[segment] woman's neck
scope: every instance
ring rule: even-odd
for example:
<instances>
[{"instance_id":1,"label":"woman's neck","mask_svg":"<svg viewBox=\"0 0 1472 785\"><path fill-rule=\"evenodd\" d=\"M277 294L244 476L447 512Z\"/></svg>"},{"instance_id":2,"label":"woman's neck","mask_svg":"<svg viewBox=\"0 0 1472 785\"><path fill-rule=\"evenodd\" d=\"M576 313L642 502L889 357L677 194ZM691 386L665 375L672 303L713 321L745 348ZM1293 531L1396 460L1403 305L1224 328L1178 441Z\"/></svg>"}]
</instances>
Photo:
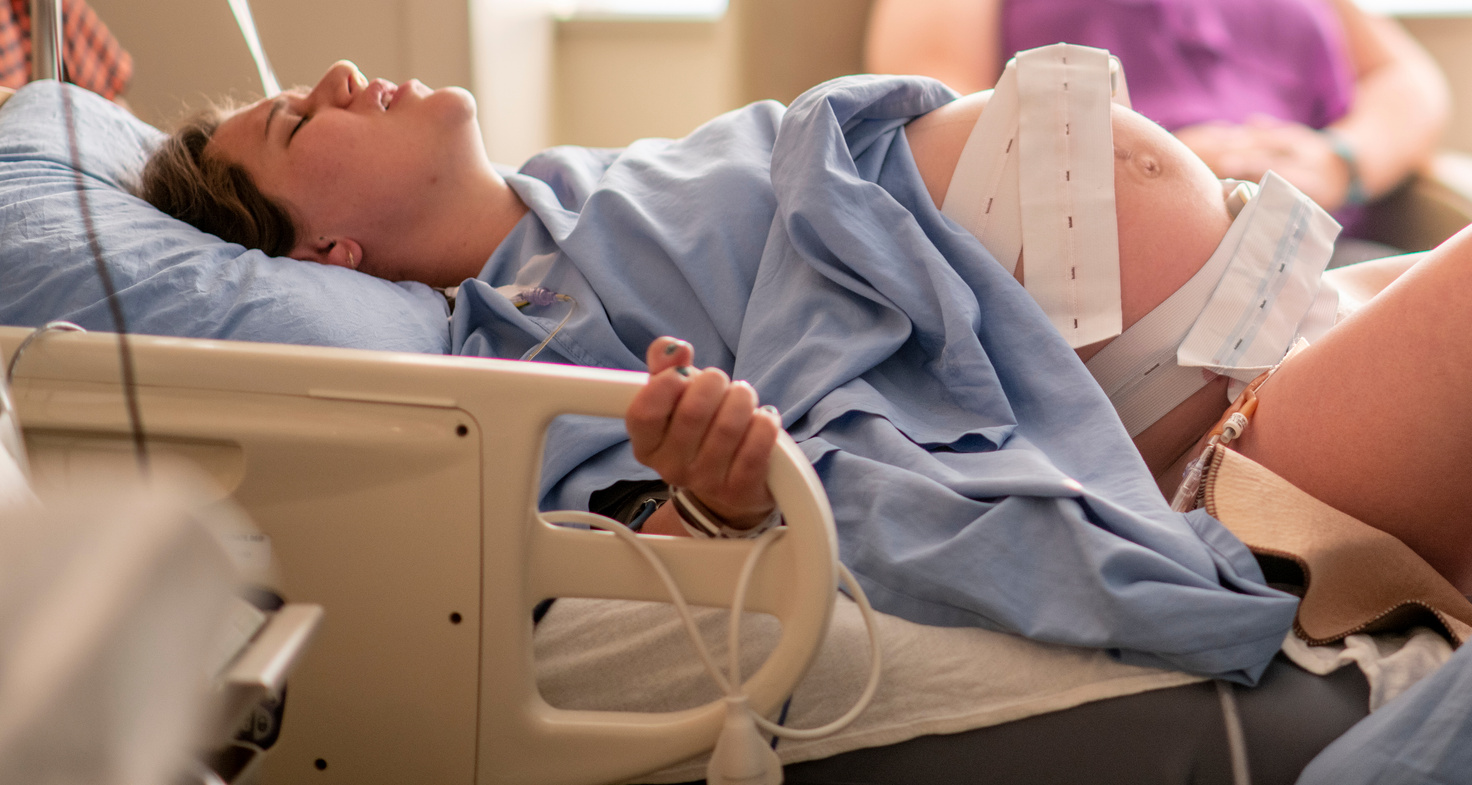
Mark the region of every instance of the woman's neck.
<instances>
[{"instance_id":1,"label":"woman's neck","mask_svg":"<svg viewBox=\"0 0 1472 785\"><path fill-rule=\"evenodd\" d=\"M475 178L460 188L447 189L456 195L435 206L420 223L420 228L403 250L415 260L406 278L441 287L456 285L479 274L489 258L526 213L528 208L505 180L492 171L488 176Z\"/></svg>"}]
</instances>

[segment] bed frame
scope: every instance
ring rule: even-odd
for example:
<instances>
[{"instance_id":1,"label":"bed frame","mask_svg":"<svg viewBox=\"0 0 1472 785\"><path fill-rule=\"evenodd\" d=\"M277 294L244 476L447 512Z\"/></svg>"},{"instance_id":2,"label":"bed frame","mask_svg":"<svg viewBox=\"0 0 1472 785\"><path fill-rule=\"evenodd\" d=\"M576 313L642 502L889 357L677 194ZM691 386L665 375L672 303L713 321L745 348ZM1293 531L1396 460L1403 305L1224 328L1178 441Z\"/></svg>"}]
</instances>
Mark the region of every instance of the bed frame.
<instances>
[{"instance_id":1,"label":"bed frame","mask_svg":"<svg viewBox=\"0 0 1472 785\"><path fill-rule=\"evenodd\" d=\"M541 700L533 679L531 609L544 597L569 596L664 600L648 566L608 533L554 527L538 520L535 501L545 427L560 413L620 416L644 374L506 361L217 341L131 336L140 407L151 464L188 463L210 476L217 495L241 506L270 540L277 591L292 601L324 606L322 629L290 682L283 733L265 761L264 781L284 783L585 783L620 781L699 754L712 745L724 715L720 704L660 715L557 711ZM38 492L43 498L103 472L137 472L120 384L117 335L47 332L24 351L12 385ZM770 482L791 528L763 557L748 607L782 619L783 642L748 684L755 708L766 713L779 706L805 670L826 629L836 584L836 550L831 513L817 477L794 443L783 438ZM748 542L650 538L694 604L727 606ZM0 327L0 353L8 360L31 330Z\"/></svg>"},{"instance_id":2,"label":"bed frame","mask_svg":"<svg viewBox=\"0 0 1472 785\"><path fill-rule=\"evenodd\" d=\"M263 780L275 783L589 783L622 781L710 750L726 714L722 702L665 714L557 711L542 700L535 686L531 611L543 598L567 596L663 601L668 598L647 564L610 534L548 525L535 510L545 428L561 413L621 416L644 374L466 358L134 336L130 340L150 463L185 463L211 478L215 493L241 506L269 540L274 589L292 601L325 607L324 626L292 679L280 740L265 759ZM47 333L27 350L13 384L36 487L42 498L98 475L137 472L115 334ZM775 450L770 485L789 526L757 568L746 607L779 617L784 632L777 647L746 685L752 708L769 715L792 693L825 635L837 585L837 550L832 515L818 478L794 442L784 435ZM727 606L750 543L648 538L693 605ZM32 0L35 80L61 75L61 0ZM0 348L7 363L31 330L0 327Z\"/></svg>"}]
</instances>

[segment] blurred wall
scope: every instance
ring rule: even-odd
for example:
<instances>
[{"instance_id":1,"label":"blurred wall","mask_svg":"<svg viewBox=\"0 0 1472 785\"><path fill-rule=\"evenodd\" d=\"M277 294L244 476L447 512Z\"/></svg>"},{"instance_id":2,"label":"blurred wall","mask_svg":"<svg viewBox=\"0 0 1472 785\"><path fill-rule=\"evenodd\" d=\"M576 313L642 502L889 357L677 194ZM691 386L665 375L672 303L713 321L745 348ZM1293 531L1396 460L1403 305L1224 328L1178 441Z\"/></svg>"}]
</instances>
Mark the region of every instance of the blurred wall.
<instances>
[{"instance_id":1,"label":"blurred wall","mask_svg":"<svg viewBox=\"0 0 1472 785\"><path fill-rule=\"evenodd\" d=\"M1453 96L1453 114L1445 142L1445 146L1472 154L1472 16L1422 17L1403 19L1402 23L1430 52L1441 66L1451 85Z\"/></svg>"},{"instance_id":2,"label":"blurred wall","mask_svg":"<svg viewBox=\"0 0 1472 785\"><path fill-rule=\"evenodd\" d=\"M646 135L678 135L714 114L763 97L789 101L808 85L859 69L867 0L731 0L727 18L705 30L682 23L560 22L555 55L554 140L560 143L615 145ZM1405 17L1401 22L1438 60L1452 85L1455 112L1444 145L1472 154L1472 16L1449 11L1442 15Z\"/></svg>"},{"instance_id":3,"label":"blurred wall","mask_svg":"<svg viewBox=\"0 0 1472 785\"><path fill-rule=\"evenodd\" d=\"M264 46L282 85L313 84L331 63L342 58L354 59L366 73L399 81L414 74L430 84L468 84L470 80L469 11L465 0L253 0L251 5ZM139 116L158 125L178 116L182 105L198 105L214 95L230 94L242 100L260 96L257 74L225 0L90 0L93 6L135 58L135 80L127 98Z\"/></svg>"},{"instance_id":4,"label":"blurred wall","mask_svg":"<svg viewBox=\"0 0 1472 785\"><path fill-rule=\"evenodd\" d=\"M622 146L643 137L680 137L718 114L737 105L734 82L732 27L728 21L660 21L606 18L565 20L557 24L553 71L555 98L552 113L552 142L596 146Z\"/></svg>"},{"instance_id":5,"label":"blurred wall","mask_svg":"<svg viewBox=\"0 0 1472 785\"><path fill-rule=\"evenodd\" d=\"M554 21L548 12L555 0L252 0L264 44L283 84L311 84L337 58L354 59L367 74L401 81L413 75L434 86L456 84L472 88L480 102L482 125L493 159L512 164L552 142L615 147L644 136L680 136L718 113L766 96L788 101L805 86L856 68L866 2L859 0L732 0L727 16L717 21L582 18ZM140 117L164 125L183 107L226 92L247 99L259 92L255 71L224 0L92 0L95 7L137 59L137 74L129 99ZM1403 22L1439 59L1453 84L1457 106L1447 145L1472 152L1472 17L1413 17Z\"/></svg>"}]
</instances>

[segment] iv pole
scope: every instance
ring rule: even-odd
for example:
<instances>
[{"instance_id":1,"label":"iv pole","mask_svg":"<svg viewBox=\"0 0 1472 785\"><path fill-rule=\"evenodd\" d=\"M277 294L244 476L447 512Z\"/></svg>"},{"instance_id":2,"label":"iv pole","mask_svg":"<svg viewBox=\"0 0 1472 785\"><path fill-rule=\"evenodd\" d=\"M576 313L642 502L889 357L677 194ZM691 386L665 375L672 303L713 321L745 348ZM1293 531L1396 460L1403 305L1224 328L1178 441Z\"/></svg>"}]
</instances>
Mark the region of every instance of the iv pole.
<instances>
[{"instance_id":1,"label":"iv pole","mask_svg":"<svg viewBox=\"0 0 1472 785\"><path fill-rule=\"evenodd\" d=\"M61 0L31 0L31 42L32 80L51 79L61 80L63 74L62 61L62 15Z\"/></svg>"}]
</instances>

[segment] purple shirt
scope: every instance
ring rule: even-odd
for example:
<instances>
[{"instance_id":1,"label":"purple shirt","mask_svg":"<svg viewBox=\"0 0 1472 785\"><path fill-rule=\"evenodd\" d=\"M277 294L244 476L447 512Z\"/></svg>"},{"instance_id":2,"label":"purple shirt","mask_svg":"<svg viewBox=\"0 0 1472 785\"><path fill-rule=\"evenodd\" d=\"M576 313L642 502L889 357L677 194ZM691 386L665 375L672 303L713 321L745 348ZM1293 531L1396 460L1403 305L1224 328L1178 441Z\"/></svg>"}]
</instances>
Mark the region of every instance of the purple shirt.
<instances>
[{"instance_id":1,"label":"purple shirt","mask_svg":"<svg viewBox=\"0 0 1472 785\"><path fill-rule=\"evenodd\" d=\"M1354 75L1342 27L1334 10L1324 0L1010 0L1004 3L1002 22L1003 55L1010 57L1013 52L1060 42L1106 48L1120 58L1125 67L1134 109L1171 130L1213 119L1240 123L1257 112L1321 129L1347 112L1353 96Z\"/></svg>"}]
</instances>

